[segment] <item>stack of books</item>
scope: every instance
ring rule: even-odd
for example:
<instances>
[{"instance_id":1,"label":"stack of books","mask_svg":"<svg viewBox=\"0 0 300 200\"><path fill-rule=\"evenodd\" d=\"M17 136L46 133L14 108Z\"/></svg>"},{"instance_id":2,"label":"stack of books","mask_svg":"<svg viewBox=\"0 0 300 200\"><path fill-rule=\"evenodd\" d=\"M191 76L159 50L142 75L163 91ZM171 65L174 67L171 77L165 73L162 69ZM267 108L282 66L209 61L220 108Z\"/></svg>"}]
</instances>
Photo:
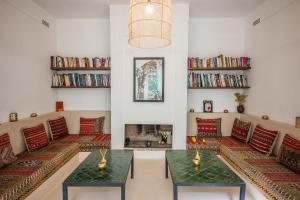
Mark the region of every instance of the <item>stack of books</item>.
<instances>
[{"instance_id":1,"label":"stack of books","mask_svg":"<svg viewBox=\"0 0 300 200\"><path fill-rule=\"evenodd\" d=\"M82 58L74 57L67 57L55 56L51 56L51 67L54 68L109 68L110 66L110 57L102 58L97 57L91 58L86 57Z\"/></svg>"},{"instance_id":2,"label":"stack of books","mask_svg":"<svg viewBox=\"0 0 300 200\"><path fill-rule=\"evenodd\" d=\"M52 86L55 87L110 87L111 80L110 79L110 74L80 74L76 73L62 74L58 74L54 73L52 77Z\"/></svg>"},{"instance_id":3,"label":"stack of books","mask_svg":"<svg viewBox=\"0 0 300 200\"><path fill-rule=\"evenodd\" d=\"M246 57L233 58L231 57L224 57L223 55L219 55L219 56L211 58L205 58L201 59L197 57L194 57L188 58L188 67L189 69L206 68L249 68L250 66L250 58Z\"/></svg>"},{"instance_id":4,"label":"stack of books","mask_svg":"<svg viewBox=\"0 0 300 200\"><path fill-rule=\"evenodd\" d=\"M221 74L219 73L215 74L209 73L205 73L189 72L188 77L188 87L191 88L243 88L248 87L247 78L245 75L235 74L236 75L228 74Z\"/></svg>"}]
</instances>

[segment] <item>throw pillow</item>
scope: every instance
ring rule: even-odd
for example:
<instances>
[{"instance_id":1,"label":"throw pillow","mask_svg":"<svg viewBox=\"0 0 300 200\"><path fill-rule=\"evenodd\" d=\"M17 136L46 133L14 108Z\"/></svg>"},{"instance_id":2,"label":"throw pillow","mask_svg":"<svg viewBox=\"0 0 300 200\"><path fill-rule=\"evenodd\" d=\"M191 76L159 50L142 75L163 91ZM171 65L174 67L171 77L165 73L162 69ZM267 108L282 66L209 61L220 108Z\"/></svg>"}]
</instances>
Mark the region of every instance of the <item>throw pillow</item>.
<instances>
[{"instance_id":1,"label":"throw pillow","mask_svg":"<svg viewBox=\"0 0 300 200\"><path fill-rule=\"evenodd\" d=\"M231 134L231 136L243 142L244 143L248 143L250 134L251 122L245 122L240 120L236 118L234 122Z\"/></svg>"},{"instance_id":2,"label":"throw pillow","mask_svg":"<svg viewBox=\"0 0 300 200\"><path fill-rule=\"evenodd\" d=\"M97 118L80 118L80 134L103 134L103 130L105 117L101 117Z\"/></svg>"},{"instance_id":3,"label":"throw pillow","mask_svg":"<svg viewBox=\"0 0 300 200\"><path fill-rule=\"evenodd\" d=\"M300 140L298 140L294 138L287 134L286 134L281 145L279 153L277 159L280 163L284 165L293 171L299 174L300 174Z\"/></svg>"},{"instance_id":4,"label":"throw pillow","mask_svg":"<svg viewBox=\"0 0 300 200\"><path fill-rule=\"evenodd\" d=\"M0 168L6 165L10 164L16 160L17 160L17 157L14 155L12 147L10 141L8 133L6 133L0 136Z\"/></svg>"},{"instance_id":5,"label":"throw pillow","mask_svg":"<svg viewBox=\"0 0 300 200\"><path fill-rule=\"evenodd\" d=\"M48 145L49 143L48 137L43 123L42 125L42 123L38 125L33 127L23 129L23 134L27 148L28 151L31 152L39 149L43 147Z\"/></svg>"},{"instance_id":6,"label":"throw pillow","mask_svg":"<svg viewBox=\"0 0 300 200\"><path fill-rule=\"evenodd\" d=\"M51 136L52 140L56 140L60 138L68 135L69 133L65 118L63 117L61 117L61 118L53 120L49 120L48 122L50 129Z\"/></svg>"},{"instance_id":7,"label":"throw pillow","mask_svg":"<svg viewBox=\"0 0 300 200\"><path fill-rule=\"evenodd\" d=\"M198 137L205 138L218 137L222 137L221 128L221 118L213 119L208 119L196 118L198 133Z\"/></svg>"},{"instance_id":8,"label":"throw pillow","mask_svg":"<svg viewBox=\"0 0 300 200\"><path fill-rule=\"evenodd\" d=\"M275 145L276 139L278 135L278 131L274 131L262 128L260 125L258 125L256 126L250 141L250 146L259 151L267 155L270 155Z\"/></svg>"}]
</instances>

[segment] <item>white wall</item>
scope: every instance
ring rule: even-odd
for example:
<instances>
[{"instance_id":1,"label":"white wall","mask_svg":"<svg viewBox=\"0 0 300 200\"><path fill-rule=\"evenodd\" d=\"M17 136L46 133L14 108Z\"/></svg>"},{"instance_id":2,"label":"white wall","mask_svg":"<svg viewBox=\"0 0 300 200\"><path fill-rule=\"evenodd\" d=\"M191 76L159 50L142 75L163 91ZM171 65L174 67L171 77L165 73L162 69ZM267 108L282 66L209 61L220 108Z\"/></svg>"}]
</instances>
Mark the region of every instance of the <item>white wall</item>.
<instances>
[{"instance_id":1,"label":"white wall","mask_svg":"<svg viewBox=\"0 0 300 200\"><path fill-rule=\"evenodd\" d=\"M109 19L57 19L57 28L56 32L57 36L57 55L67 56L88 57L110 57L110 34ZM57 89L57 99L63 101L64 101L65 110L99 110L106 111L110 110L110 89ZM94 73L96 72L86 71L82 73ZM104 74L108 72L100 72Z\"/></svg>"},{"instance_id":2,"label":"white wall","mask_svg":"<svg viewBox=\"0 0 300 200\"><path fill-rule=\"evenodd\" d=\"M112 71L112 99L111 103L112 117L112 148L123 148L124 144L124 124L129 123L144 123L167 124L174 124L174 148L185 149L186 125L186 112L187 98L186 59L188 55L188 32L189 10L188 4L176 4L173 8L173 32L172 45L167 48L151 50L144 50L133 48L128 45L127 32L128 32L127 21L128 6L124 5L113 5L110 7L111 39ZM165 57L165 103L139 103L133 102L133 57Z\"/></svg>"},{"instance_id":3,"label":"white wall","mask_svg":"<svg viewBox=\"0 0 300 200\"><path fill-rule=\"evenodd\" d=\"M189 26L189 57L198 57L200 58L217 56L223 54L226 56L235 56L239 57L245 55L245 18L191 18ZM214 112L223 112L224 108L230 111L236 111L236 105L234 101L234 92L243 92L243 90L188 90L188 109L193 108L197 111L202 112L203 110L203 100L213 100ZM222 71L220 73L226 73L228 72ZM183 66L187 66L187 62L186 64Z\"/></svg>"},{"instance_id":4,"label":"white wall","mask_svg":"<svg viewBox=\"0 0 300 200\"><path fill-rule=\"evenodd\" d=\"M8 121L8 116L10 112L17 112L20 118L28 117L32 112L43 113L50 112L55 109L56 92L50 88L51 84L51 73L49 67L49 56L55 52L56 43L55 32L55 21L51 16L29 0L2 0L0 4L0 58L1 62L0 69L0 122ZM51 29L44 26L41 23L42 17L51 23Z\"/></svg>"},{"instance_id":5,"label":"white wall","mask_svg":"<svg viewBox=\"0 0 300 200\"><path fill-rule=\"evenodd\" d=\"M250 74L250 83L252 87L248 92L249 96L247 103L247 113L259 116L265 114L269 115L271 119L295 125L295 116L300 116L300 108L299 104L300 100L300 80L299 76L300 72L299 62L300 52L300 0L285 0L287 1L275 0L271 1L269 0L260 7L249 17L247 27L247 52L253 59L253 69ZM252 26L252 22L259 17L261 18L261 23L254 27Z\"/></svg>"}]
</instances>

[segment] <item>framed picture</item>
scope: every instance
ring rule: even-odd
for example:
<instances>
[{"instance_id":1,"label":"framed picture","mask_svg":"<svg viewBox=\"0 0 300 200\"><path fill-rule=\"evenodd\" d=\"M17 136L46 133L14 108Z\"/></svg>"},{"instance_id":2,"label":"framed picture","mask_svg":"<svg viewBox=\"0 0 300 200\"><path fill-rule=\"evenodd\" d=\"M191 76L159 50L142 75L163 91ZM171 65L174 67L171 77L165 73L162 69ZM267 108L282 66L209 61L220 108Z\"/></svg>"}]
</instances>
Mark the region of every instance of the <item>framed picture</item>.
<instances>
[{"instance_id":1,"label":"framed picture","mask_svg":"<svg viewBox=\"0 0 300 200\"><path fill-rule=\"evenodd\" d=\"M10 113L9 116L9 120L10 122L14 122L18 121L18 114L16 113Z\"/></svg>"},{"instance_id":2,"label":"framed picture","mask_svg":"<svg viewBox=\"0 0 300 200\"><path fill-rule=\"evenodd\" d=\"M164 102L164 58L160 57L151 57L147 58L134 58L134 102Z\"/></svg>"},{"instance_id":3,"label":"framed picture","mask_svg":"<svg viewBox=\"0 0 300 200\"><path fill-rule=\"evenodd\" d=\"M210 100L204 100L203 103L203 112L208 113L212 113L213 111L213 102Z\"/></svg>"}]
</instances>

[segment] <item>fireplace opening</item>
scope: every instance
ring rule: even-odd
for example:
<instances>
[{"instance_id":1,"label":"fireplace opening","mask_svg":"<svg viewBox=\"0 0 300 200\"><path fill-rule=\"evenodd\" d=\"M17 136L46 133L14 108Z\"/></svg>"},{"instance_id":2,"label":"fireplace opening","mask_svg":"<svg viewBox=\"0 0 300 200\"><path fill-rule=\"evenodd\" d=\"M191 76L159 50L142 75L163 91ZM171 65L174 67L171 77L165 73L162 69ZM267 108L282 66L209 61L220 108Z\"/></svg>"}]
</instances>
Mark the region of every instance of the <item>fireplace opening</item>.
<instances>
[{"instance_id":1,"label":"fireplace opening","mask_svg":"<svg viewBox=\"0 0 300 200\"><path fill-rule=\"evenodd\" d=\"M124 147L129 148L172 148L173 125L157 124L125 124L125 138Z\"/></svg>"}]
</instances>

